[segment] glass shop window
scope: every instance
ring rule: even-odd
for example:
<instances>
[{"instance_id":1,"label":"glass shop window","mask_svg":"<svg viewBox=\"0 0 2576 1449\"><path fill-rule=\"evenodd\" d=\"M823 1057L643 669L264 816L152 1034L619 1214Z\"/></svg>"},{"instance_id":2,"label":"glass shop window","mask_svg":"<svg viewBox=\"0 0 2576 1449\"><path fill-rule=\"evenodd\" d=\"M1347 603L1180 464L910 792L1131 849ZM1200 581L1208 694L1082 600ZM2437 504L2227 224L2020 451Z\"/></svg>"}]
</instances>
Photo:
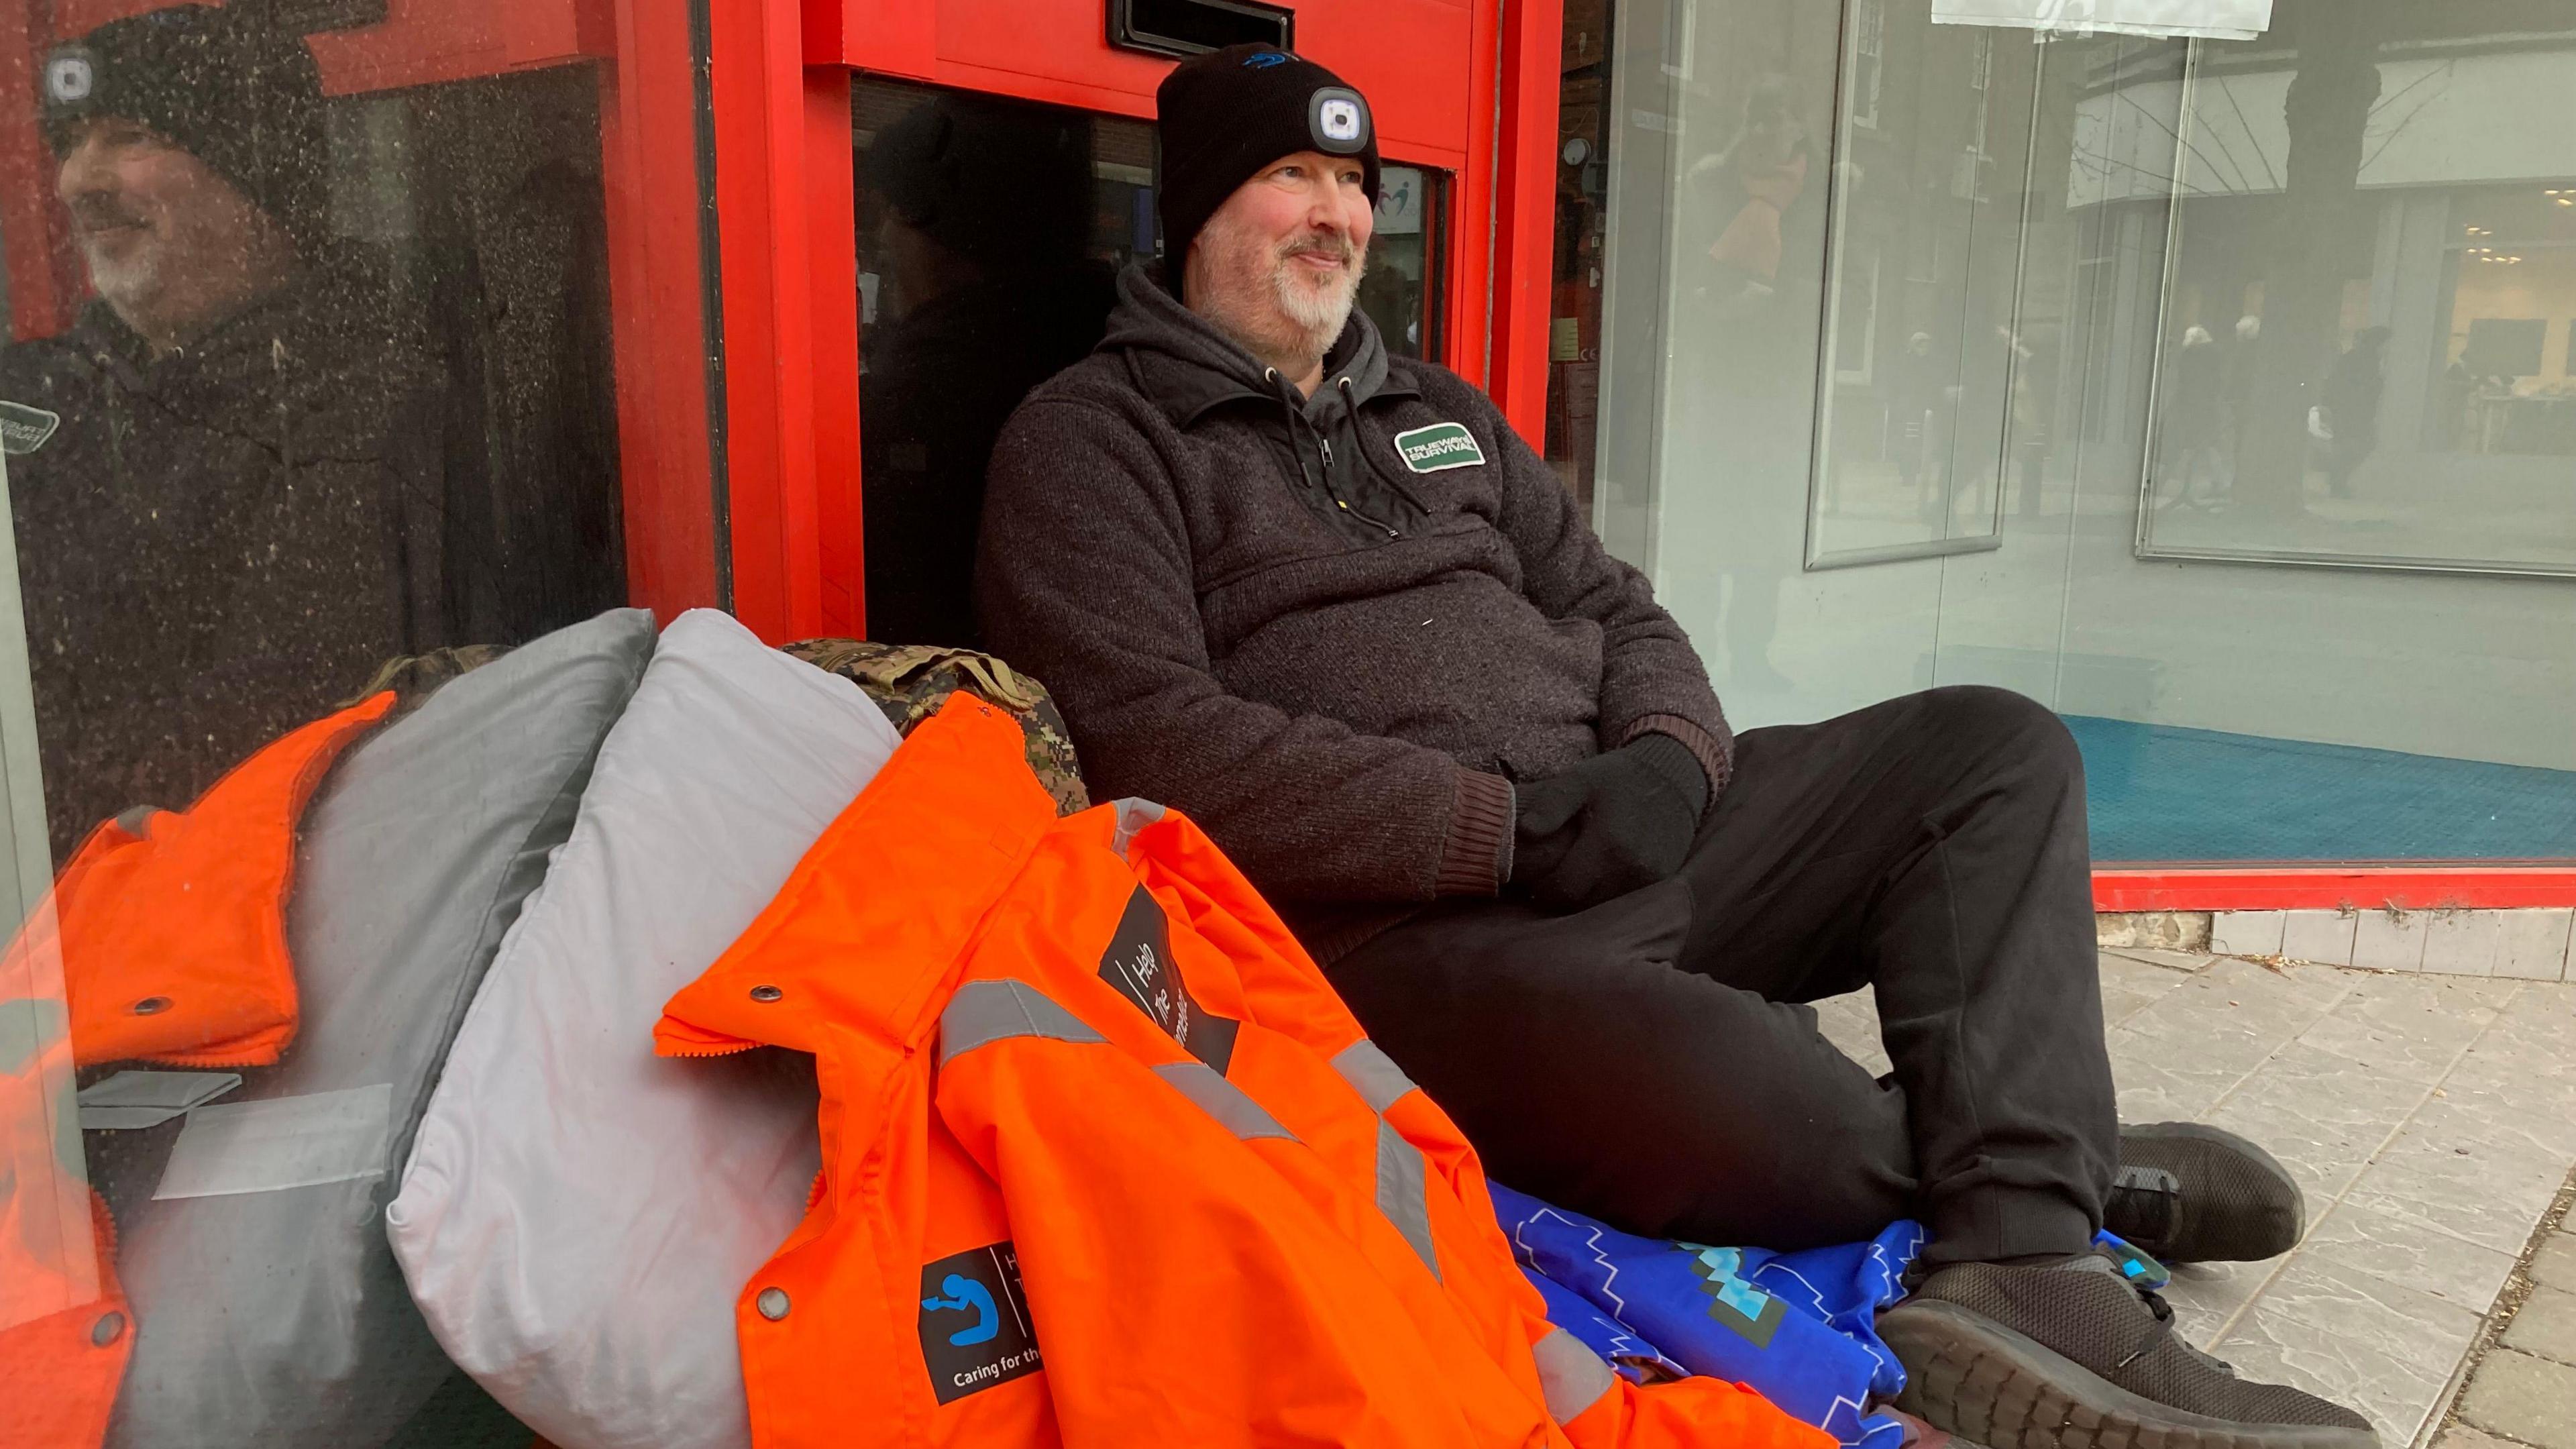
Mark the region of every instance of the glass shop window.
<instances>
[{"instance_id":1,"label":"glass shop window","mask_svg":"<svg viewBox=\"0 0 2576 1449\"><path fill-rule=\"evenodd\" d=\"M493 75L441 54L384 55L459 25L441 9L340 0L237 0L225 6L0 0L0 308L0 502L0 906L15 934L0 962L0 1439L51 1444L527 1444L531 1439L439 1350L390 1256L384 1212L457 1013L569 811L602 723L596 709L535 707L639 670L651 633L630 614L589 644L524 646L626 601L599 65L571 60Z\"/></svg>"}]
</instances>

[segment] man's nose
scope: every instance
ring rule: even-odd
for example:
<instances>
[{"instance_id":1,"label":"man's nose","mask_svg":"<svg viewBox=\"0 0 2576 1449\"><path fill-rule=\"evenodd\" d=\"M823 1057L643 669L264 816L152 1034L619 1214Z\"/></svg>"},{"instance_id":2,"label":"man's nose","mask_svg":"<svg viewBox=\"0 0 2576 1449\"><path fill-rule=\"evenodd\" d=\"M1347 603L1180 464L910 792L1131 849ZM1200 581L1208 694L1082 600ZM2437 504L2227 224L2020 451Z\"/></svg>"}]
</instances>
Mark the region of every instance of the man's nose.
<instances>
[{"instance_id":1,"label":"man's nose","mask_svg":"<svg viewBox=\"0 0 2576 1449\"><path fill-rule=\"evenodd\" d=\"M116 170L107 161L106 148L93 137L84 137L63 156L58 174L57 195L67 206L80 196L116 190Z\"/></svg>"},{"instance_id":2,"label":"man's nose","mask_svg":"<svg viewBox=\"0 0 2576 1449\"><path fill-rule=\"evenodd\" d=\"M1329 232L1346 237L1353 231L1354 221L1349 202L1339 186L1316 190L1310 197L1307 218L1310 229Z\"/></svg>"}]
</instances>

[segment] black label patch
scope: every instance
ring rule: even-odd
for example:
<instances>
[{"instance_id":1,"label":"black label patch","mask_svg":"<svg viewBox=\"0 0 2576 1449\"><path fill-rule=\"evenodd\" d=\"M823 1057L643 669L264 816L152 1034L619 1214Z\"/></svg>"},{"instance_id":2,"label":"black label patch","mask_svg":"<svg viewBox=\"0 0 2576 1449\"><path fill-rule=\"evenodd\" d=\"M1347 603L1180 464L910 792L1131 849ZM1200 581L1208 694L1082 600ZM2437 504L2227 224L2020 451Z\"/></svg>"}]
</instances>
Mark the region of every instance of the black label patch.
<instances>
[{"instance_id":1,"label":"black label patch","mask_svg":"<svg viewBox=\"0 0 2576 1449\"><path fill-rule=\"evenodd\" d=\"M9 401L0 401L0 451L12 456L31 454L40 449L54 434L60 424L60 415L44 409Z\"/></svg>"},{"instance_id":2,"label":"black label patch","mask_svg":"<svg viewBox=\"0 0 2576 1449\"><path fill-rule=\"evenodd\" d=\"M1043 1365L1022 1288L1015 1245L1007 1240L930 1262L922 1269L919 1338L937 1401L942 1404L1038 1371Z\"/></svg>"},{"instance_id":3,"label":"black label patch","mask_svg":"<svg viewBox=\"0 0 2576 1449\"><path fill-rule=\"evenodd\" d=\"M1172 960L1167 919L1148 889L1138 886L1133 892L1098 972L1193 1056L1222 1075L1227 1071L1239 1026L1237 1021L1206 1013L1191 994Z\"/></svg>"}]
</instances>

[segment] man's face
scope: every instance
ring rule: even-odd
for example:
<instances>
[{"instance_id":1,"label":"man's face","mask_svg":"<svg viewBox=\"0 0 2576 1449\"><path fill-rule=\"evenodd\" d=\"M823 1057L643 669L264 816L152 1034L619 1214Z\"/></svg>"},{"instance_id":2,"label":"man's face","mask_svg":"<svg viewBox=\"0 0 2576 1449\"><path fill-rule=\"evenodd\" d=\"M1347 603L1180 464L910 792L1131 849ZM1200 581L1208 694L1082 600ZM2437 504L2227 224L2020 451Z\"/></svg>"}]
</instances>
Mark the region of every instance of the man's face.
<instances>
[{"instance_id":1,"label":"man's face","mask_svg":"<svg viewBox=\"0 0 2576 1449\"><path fill-rule=\"evenodd\" d=\"M294 248L284 229L213 168L144 125L116 116L81 122L62 158L56 186L97 291L129 326L158 347L184 344L284 283L293 270Z\"/></svg>"},{"instance_id":2,"label":"man's face","mask_svg":"<svg viewBox=\"0 0 2576 1449\"><path fill-rule=\"evenodd\" d=\"M1319 357L1336 341L1347 319L1362 273L1373 223L1360 160L1309 151L1281 158L1241 185L1210 218L1191 245L1185 276L1186 303L1262 356Z\"/></svg>"}]
</instances>

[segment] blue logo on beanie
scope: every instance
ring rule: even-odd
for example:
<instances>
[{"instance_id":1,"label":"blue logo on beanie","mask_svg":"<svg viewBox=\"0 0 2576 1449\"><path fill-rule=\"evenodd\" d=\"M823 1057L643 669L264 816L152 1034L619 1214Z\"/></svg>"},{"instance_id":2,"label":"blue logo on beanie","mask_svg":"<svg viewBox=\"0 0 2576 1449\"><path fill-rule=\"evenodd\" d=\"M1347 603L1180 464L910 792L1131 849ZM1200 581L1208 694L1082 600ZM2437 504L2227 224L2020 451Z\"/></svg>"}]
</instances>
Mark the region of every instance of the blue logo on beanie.
<instances>
[{"instance_id":1,"label":"blue logo on beanie","mask_svg":"<svg viewBox=\"0 0 2576 1449\"><path fill-rule=\"evenodd\" d=\"M1291 58L1285 53L1276 51L1262 51L1246 57L1242 64L1246 68L1266 68L1285 63Z\"/></svg>"}]
</instances>

